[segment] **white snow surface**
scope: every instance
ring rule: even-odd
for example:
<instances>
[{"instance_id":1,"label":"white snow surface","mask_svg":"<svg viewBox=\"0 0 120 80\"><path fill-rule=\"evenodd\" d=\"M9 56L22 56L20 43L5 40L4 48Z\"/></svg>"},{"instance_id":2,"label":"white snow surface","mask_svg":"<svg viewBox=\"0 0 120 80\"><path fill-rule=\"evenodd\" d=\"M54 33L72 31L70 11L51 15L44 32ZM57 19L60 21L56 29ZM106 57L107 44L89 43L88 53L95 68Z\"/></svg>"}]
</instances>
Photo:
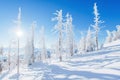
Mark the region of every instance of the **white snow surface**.
<instances>
[{"instance_id":1,"label":"white snow surface","mask_svg":"<svg viewBox=\"0 0 120 80\"><path fill-rule=\"evenodd\" d=\"M118 45L119 47L120 43L120 40L115 40L117 41L114 41L107 43L104 44L103 47L108 47L117 46Z\"/></svg>"},{"instance_id":2,"label":"white snow surface","mask_svg":"<svg viewBox=\"0 0 120 80\"><path fill-rule=\"evenodd\" d=\"M0 80L120 80L120 44L114 45L118 41L109 44L105 44L107 45L102 49L98 51L90 52L88 53L76 54L70 58L65 60L61 62L58 61L53 59L49 60L45 63L41 62L35 62L33 65L29 66L24 65L20 64L20 74L18 78L18 75L16 73L16 68L8 72L7 70L2 72L0 75Z\"/></svg>"}]
</instances>

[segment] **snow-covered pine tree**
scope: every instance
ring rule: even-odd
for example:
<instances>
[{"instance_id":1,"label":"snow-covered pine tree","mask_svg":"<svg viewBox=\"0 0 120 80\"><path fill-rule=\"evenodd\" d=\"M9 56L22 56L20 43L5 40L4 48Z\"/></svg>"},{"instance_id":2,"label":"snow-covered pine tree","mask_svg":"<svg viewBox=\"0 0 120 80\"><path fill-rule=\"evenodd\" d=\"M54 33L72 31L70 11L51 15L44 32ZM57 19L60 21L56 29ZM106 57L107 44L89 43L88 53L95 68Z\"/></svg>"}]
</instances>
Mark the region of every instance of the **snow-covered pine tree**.
<instances>
[{"instance_id":1,"label":"snow-covered pine tree","mask_svg":"<svg viewBox=\"0 0 120 80\"><path fill-rule=\"evenodd\" d=\"M90 30L90 26L87 32L86 41L86 49L85 49L87 52L95 50L94 49L94 44L92 36L92 31Z\"/></svg>"},{"instance_id":2,"label":"snow-covered pine tree","mask_svg":"<svg viewBox=\"0 0 120 80\"><path fill-rule=\"evenodd\" d=\"M53 45L51 45L51 49L53 50L53 54L51 54L52 56L51 57L55 59L59 60L58 52L59 50L58 45L58 41L57 39Z\"/></svg>"},{"instance_id":3,"label":"snow-covered pine tree","mask_svg":"<svg viewBox=\"0 0 120 80\"><path fill-rule=\"evenodd\" d=\"M62 41L63 29L62 31L63 27L63 23L62 10L60 10L58 11L57 9L56 13L53 14L57 16L53 18L52 17L52 21L57 21L57 23L54 28L56 28L54 29L58 31L58 53L60 61L62 61Z\"/></svg>"},{"instance_id":4,"label":"snow-covered pine tree","mask_svg":"<svg viewBox=\"0 0 120 80\"><path fill-rule=\"evenodd\" d=\"M120 39L120 25L116 25L117 31L117 35L116 33L117 39Z\"/></svg>"},{"instance_id":5,"label":"snow-covered pine tree","mask_svg":"<svg viewBox=\"0 0 120 80\"><path fill-rule=\"evenodd\" d=\"M66 39L68 53L72 56L73 54L73 45L74 47L73 40L74 42L73 37L73 30L72 17L69 13L67 13L66 18L65 26L66 30L66 35L67 41Z\"/></svg>"},{"instance_id":6,"label":"snow-covered pine tree","mask_svg":"<svg viewBox=\"0 0 120 80\"><path fill-rule=\"evenodd\" d=\"M10 41L9 46L8 56L8 60L9 70L10 71L11 59L11 54L10 56L11 52L11 45L12 41Z\"/></svg>"},{"instance_id":7,"label":"snow-covered pine tree","mask_svg":"<svg viewBox=\"0 0 120 80\"><path fill-rule=\"evenodd\" d=\"M85 50L86 48L86 38L83 34L83 32L81 32L81 38L79 42L78 47L79 52L87 51Z\"/></svg>"},{"instance_id":8,"label":"snow-covered pine tree","mask_svg":"<svg viewBox=\"0 0 120 80\"><path fill-rule=\"evenodd\" d=\"M21 21L22 23L21 18L21 7L19 7L19 10L17 20L16 22L17 26L17 31L20 32L21 28ZM17 40L18 44L17 42L18 46L18 50L17 61L17 72L19 75L19 62L20 64L19 59L19 36L18 38L18 42ZM18 35L19 35L19 34L18 33Z\"/></svg>"},{"instance_id":9,"label":"snow-covered pine tree","mask_svg":"<svg viewBox=\"0 0 120 80\"><path fill-rule=\"evenodd\" d=\"M44 26L42 26L40 30L40 45L39 43L41 51L40 56L43 61L45 61L45 60L47 57L46 52L45 39Z\"/></svg>"},{"instance_id":10,"label":"snow-covered pine tree","mask_svg":"<svg viewBox=\"0 0 120 80\"><path fill-rule=\"evenodd\" d=\"M17 10L19 10L17 18L18 19L13 22L15 23L17 27L16 26L16 30L20 30L21 26L21 7L19 7L19 9Z\"/></svg>"},{"instance_id":11,"label":"snow-covered pine tree","mask_svg":"<svg viewBox=\"0 0 120 80\"><path fill-rule=\"evenodd\" d=\"M33 60L31 60L33 64L35 60L34 49L34 34L36 23L36 21L33 21L31 28L31 40L32 52L31 59Z\"/></svg>"},{"instance_id":12,"label":"snow-covered pine tree","mask_svg":"<svg viewBox=\"0 0 120 80\"><path fill-rule=\"evenodd\" d=\"M105 42L106 43L110 43L112 40L112 33L108 30L106 30L107 34L107 36Z\"/></svg>"},{"instance_id":13,"label":"snow-covered pine tree","mask_svg":"<svg viewBox=\"0 0 120 80\"><path fill-rule=\"evenodd\" d=\"M94 17L95 15L94 20L94 22L95 24L91 26L94 28L95 34L95 40L96 50L98 50L98 45L99 47L98 40L98 34L100 30L99 26L101 22L102 23L101 19L100 21L99 19L100 19L97 7L96 3L94 3L94 8L93 6L94 12Z\"/></svg>"},{"instance_id":14,"label":"snow-covered pine tree","mask_svg":"<svg viewBox=\"0 0 120 80\"><path fill-rule=\"evenodd\" d=\"M28 34L25 47L25 60L27 64L27 65L31 65L32 63L32 58L31 60L32 52L32 44L30 36Z\"/></svg>"},{"instance_id":15,"label":"snow-covered pine tree","mask_svg":"<svg viewBox=\"0 0 120 80\"><path fill-rule=\"evenodd\" d=\"M3 53L3 46L0 46L0 54L2 57Z\"/></svg>"},{"instance_id":16,"label":"snow-covered pine tree","mask_svg":"<svg viewBox=\"0 0 120 80\"><path fill-rule=\"evenodd\" d=\"M86 43L86 37L82 37L80 40L80 45L79 43L80 47L80 50L85 51Z\"/></svg>"},{"instance_id":17,"label":"snow-covered pine tree","mask_svg":"<svg viewBox=\"0 0 120 80\"><path fill-rule=\"evenodd\" d=\"M0 46L0 56L3 56L3 46ZM2 61L0 61L0 74L2 71Z\"/></svg>"},{"instance_id":18,"label":"snow-covered pine tree","mask_svg":"<svg viewBox=\"0 0 120 80\"><path fill-rule=\"evenodd\" d=\"M105 31L107 32L107 36L105 42L106 43L107 43L118 40L119 38L120 40L120 25L116 25L116 29L118 30L114 30L110 32L109 30Z\"/></svg>"},{"instance_id":19,"label":"snow-covered pine tree","mask_svg":"<svg viewBox=\"0 0 120 80\"><path fill-rule=\"evenodd\" d=\"M35 59L34 50L34 31L36 24L35 20L32 24L30 33L27 35L27 38L25 48L26 60L27 58L26 62L29 64L27 65L32 65L30 64L34 63Z\"/></svg>"},{"instance_id":20,"label":"snow-covered pine tree","mask_svg":"<svg viewBox=\"0 0 120 80\"><path fill-rule=\"evenodd\" d=\"M116 25L116 29L118 30L114 30L111 32L108 30L106 31L108 35L106 38L105 44L106 43L107 43L118 40L119 38L120 40L120 25Z\"/></svg>"},{"instance_id":21,"label":"snow-covered pine tree","mask_svg":"<svg viewBox=\"0 0 120 80\"><path fill-rule=\"evenodd\" d=\"M112 33L112 41L116 41L118 39L117 36L117 31L113 30Z\"/></svg>"}]
</instances>

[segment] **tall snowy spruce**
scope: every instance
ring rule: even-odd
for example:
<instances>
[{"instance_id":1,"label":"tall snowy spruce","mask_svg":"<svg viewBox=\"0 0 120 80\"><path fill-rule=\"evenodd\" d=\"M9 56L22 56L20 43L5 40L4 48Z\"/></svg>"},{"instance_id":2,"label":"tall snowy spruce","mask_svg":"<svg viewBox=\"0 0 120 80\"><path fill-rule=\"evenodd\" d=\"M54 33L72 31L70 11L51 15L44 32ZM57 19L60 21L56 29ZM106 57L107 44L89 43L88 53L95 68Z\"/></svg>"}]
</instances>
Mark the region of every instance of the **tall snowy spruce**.
<instances>
[{"instance_id":1,"label":"tall snowy spruce","mask_svg":"<svg viewBox=\"0 0 120 80\"><path fill-rule=\"evenodd\" d=\"M84 36L82 36L79 42L78 48L80 49L78 49L80 53L81 52L82 52L86 50L86 37Z\"/></svg>"},{"instance_id":2,"label":"tall snowy spruce","mask_svg":"<svg viewBox=\"0 0 120 80\"><path fill-rule=\"evenodd\" d=\"M32 24L30 33L27 35L27 37L25 49L26 57L26 62L29 64L27 65L32 65L30 64L34 63L35 59L34 50L34 31L36 24L36 22L33 22Z\"/></svg>"},{"instance_id":3,"label":"tall snowy spruce","mask_svg":"<svg viewBox=\"0 0 120 80\"><path fill-rule=\"evenodd\" d=\"M15 23L17 27L17 29L18 31L21 27L21 22L22 24L21 17L21 7L19 7L19 12L18 13L17 20L15 20Z\"/></svg>"},{"instance_id":4,"label":"tall snowy spruce","mask_svg":"<svg viewBox=\"0 0 120 80\"><path fill-rule=\"evenodd\" d=\"M44 27L43 25L40 30L40 45L39 43L41 51L40 55L39 55L41 60L44 61L45 61L45 60L47 57L46 51L45 40Z\"/></svg>"},{"instance_id":5,"label":"tall snowy spruce","mask_svg":"<svg viewBox=\"0 0 120 80\"><path fill-rule=\"evenodd\" d=\"M93 51L95 47L94 41L92 40L94 40L92 36L92 31L90 30L90 26L87 32L86 39L86 49L84 50L88 51L86 52Z\"/></svg>"},{"instance_id":6,"label":"tall snowy spruce","mask_svg":"<svg viewBox=\"0 0 120 80\"><path fill-rule=\"evenodd\" d=\"M10 72L11 60L11 48L12 44L11 46L12 41L10 41L9 45L8 56L8 60L9 70Z\"/></svg>"},{"instance_id":7,"label":"tall snowy spruce","mask_svg":"<svg viewBox=\"0 0 120 80\"><path fill-rule=\"evenodd\" d=\"M16 31L17 37L17 49L18 47L17 54L17 72L19 75L19 62L20 64L19 59L19 38L21 33L20 29L21 31L21 22L22 24L21 17L21 7L19 7L19 12L18 13L17 20L15 22L17 27Z\"/></svg>"},{"instance_id":8,"label":"tall snowy spruce","mask_svg":"<svg viewBox=\"0 0 120 80\"><path fill-rule=\"evenodd\" d=\"M32 63L32 58L31 60L32 52L32 47L31 40L30 36L27 36L25 48L25 61L27 65L31 65Z\"/></svg>"},{"instance_id":9,"label":"tall snowy spruce","mask_svg":"<svg viewBox=\"0 0 120 80\"><path fill-rule=\"evenodd\" d=\"M32 58L32 62L33 64L35 60L34 49L34 33L36 24L35 20L32 24L31 29L31 39L32 51L31 60Z\"/></svg>"},{"instance_id":10,"label":"tall snowy spruce","mask_svg":"<svg viewBox=\"0 0 120 80\"><path fill-rule=\"evenodd\" d=\"M62 41L63 29L62 31L63 27L63 23L62 10L60 10L58 11L57 9L56 13L53 14L57 16L53 18L52 17L52 21L57 21L57 23L54 28L56 28L54 29L58 31L58 53L60 61L62 61Z\"/></svg>"},{"instance_id":11,"label":"tall snowy spruce","mask_svg":"<svg viewBox=\"0 0 120 80\"><path fill-rule=\"evenodd\" d=\"M100 30L99 26L101 22L102 23L101 19L100 21L99 19L100 19L97 7L97 5L98 4L94 3L94 8L93 6L94 12L94 17L95 15L94 20L94 22L95 24L91 26L94 28L95 34L95 41L96 49L97 51L99 46L98 39L98 34Z\"/></svg>"},{"instance_id":12,"label":"tall snowy spruce","mask_svg":"<svg viewBox=\"0 0 120 80\"><path fill-rule=\"evenodd\" d=\"M74 46L73 42L74 44L73 40L74 42L73 37L73 30L72 17L69 13L67 13L66 18L65 26L66 32L66 40L67 38L66 42L67 46L66 46L68 51L68 55L69 53L72 57L73 53L73 47L74 49L73 45Z\"/></svg>"}]
</instances>

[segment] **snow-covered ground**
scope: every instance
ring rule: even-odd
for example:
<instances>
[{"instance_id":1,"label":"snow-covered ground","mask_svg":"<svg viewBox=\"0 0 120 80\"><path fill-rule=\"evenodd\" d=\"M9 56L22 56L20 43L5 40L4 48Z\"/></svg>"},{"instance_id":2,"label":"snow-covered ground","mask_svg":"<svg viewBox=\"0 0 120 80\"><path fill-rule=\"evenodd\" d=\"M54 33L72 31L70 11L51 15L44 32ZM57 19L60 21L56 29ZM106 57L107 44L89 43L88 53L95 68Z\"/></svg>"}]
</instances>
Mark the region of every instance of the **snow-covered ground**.
<instances>
[{"instance_id":1,"label":"snow-covered ground","mask_svg":"<svg viewBox=\"0 0 120 80\"><path fill-rule=\"evenodd\" d=\"M16 73L16 68L12 70L9 73L7 70L2 72L2 74L0 76L0 80L120 80L120 45L112 45L116 42L113 43L107 44L106 43L103 49L95 52L92 52L80 54L76 54L72 57L70 59L66 59L66 60L61 62L53 60L48 60L48 62L47 63L37 62L32 65L28 67L26 65L22 65L21 63L20 72L19 78L17 77L18 75Z\"/></svg>"}]
</instances>

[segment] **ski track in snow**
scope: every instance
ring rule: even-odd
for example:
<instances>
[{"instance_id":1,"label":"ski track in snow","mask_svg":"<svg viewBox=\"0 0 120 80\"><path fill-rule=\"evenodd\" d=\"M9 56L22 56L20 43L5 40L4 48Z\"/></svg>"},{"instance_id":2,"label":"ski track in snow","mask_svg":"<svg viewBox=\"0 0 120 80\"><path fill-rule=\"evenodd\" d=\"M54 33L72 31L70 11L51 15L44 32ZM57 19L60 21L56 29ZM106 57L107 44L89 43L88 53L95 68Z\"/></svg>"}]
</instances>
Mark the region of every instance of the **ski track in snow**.
<instances>
[{"instance_id":1,"label":"ski track in snow","mask_svg":"<svg viewBox=\"0 0 120 80\"><path fill-rule=\"evenodd\" d=\"M37 62L30 66L29 67L22 65L20 69L20 75L18 79L16 72L16 69L11 70L13 71L7 72L9 71L4 71L0 76L0 80L120 80L120 46L112 46L110 47L106 47L99 51L92 52L81 54L77 54L70 58L71 59L67 59L64 61L60 62L53 60L52 60L47 63Z\"/></svg>"}]
</instances>

